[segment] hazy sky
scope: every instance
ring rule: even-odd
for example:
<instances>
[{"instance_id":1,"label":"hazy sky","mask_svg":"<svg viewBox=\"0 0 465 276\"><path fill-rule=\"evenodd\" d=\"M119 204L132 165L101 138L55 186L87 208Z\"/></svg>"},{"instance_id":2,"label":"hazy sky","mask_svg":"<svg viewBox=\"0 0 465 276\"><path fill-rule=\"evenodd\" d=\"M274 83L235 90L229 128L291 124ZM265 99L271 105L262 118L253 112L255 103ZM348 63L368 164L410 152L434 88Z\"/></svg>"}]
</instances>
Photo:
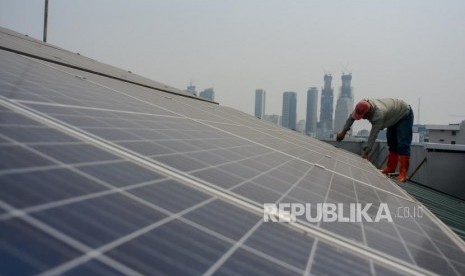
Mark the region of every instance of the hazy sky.
<instances>
[{"instance_id":1,"label":"hazy sky","mask_svg":"<svg viewBox=\"0 0 465 276\"><path fill-rule=\"evenodd\" d=\"M285 90L298 92L298 119L305 118L306 92L309 86L321 88L325 71L333 74L333 84L337 96L341 82L341 72L351 72L356 101L366 97L397 97L408 101L418 115L418 99L421 98L421 123L439 124L456 123L465 119L465 0L412 0L368 1L308 0L149 0L144 1L100 0L79 0L67 1L49 0L48 42L103 62L111 64L184 90L191 80L199 91L214 86L217 102L253 114L255 88L267 90L266 114L281 113L282 94ZM44 0L0 0L0 25L42 40Z\"/></svg>"}]
</instances>

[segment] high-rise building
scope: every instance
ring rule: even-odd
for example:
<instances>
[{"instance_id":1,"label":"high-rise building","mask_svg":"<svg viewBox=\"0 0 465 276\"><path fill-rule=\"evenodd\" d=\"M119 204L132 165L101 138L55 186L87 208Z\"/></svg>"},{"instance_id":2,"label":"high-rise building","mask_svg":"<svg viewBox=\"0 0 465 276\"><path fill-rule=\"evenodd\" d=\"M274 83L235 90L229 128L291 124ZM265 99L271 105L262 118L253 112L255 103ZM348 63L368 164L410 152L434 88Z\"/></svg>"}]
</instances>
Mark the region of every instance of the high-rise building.
<instances>
[{"instance_id":1,"label":"high-rise building","mask_svg":"<svg viewBox=\"0 0 465 276\"><path fill-rule=\"evenodd\" d=\"M214 101L215 93L213 89L214 88L208 88L204 90L205 91L200 92L200 97L211 101Z\"/></svg>"},{"instance_id":2,"label":"high-rise building","mask_svg":"<svg viewBox=\"0 0 465 276\"><path fill-rule=\"evenodd\" d=\"M187 86L186 92L188 92L188 93L196 96L197 95L196 88L192 83L192 81L189 86Z\"/></svg>"},{"instance_id":3,"label":"high-rise building","mask_svg":"<svg viewBox=\"0 0 465 276\"><path fill-rule=\"evenodd\" d=\"M341 131L347 119L353 110L354 106L354 100L353 89L351 86L352 74L343 74L341 78L342 84L336 106L335 115L335 131Z\"/></svg>"},{"instance_id":4,"label":"high-rise building","mask_svg":"<svg viewBox=\"0 0 465 276\"><path fill-rule=\"evenodd\" d=\"M293 130L296 130L296 119L297 115L296 111L297 103L297 96L296 92L284 92L283 95L282 121L282 126Z\"/></svg>"},{"instance_id":5,"label":"high-rise building","mask_svg":"<svg viewBox=\"0 0 465 276\"><path fill-rule=\"evenodd\" d=\"M321 94L320 117L320 131L321 135L324 138L328 137L333 131L333 121L334 99L334 90L331 86L332 79L332 75L328 74L324 74L324 86L322 89Z\"/></svg>"},{"instance_id":6,"label":"high-rise building","mask_svg":"<svg viewBox=\"0 0 465 276\"><path fill-rule=\"evenodd\" d=\"M306 120L305 133L308 135L313 136L316 134L317 122L317 116L318 94L318 89L315 87L310 87L307 92L307 107Z\"/></svg>"},{"instance_id":7,"label":"high-rise building","mask_svg":"<svg viewBox=\"0 0 465 276\"><path fill-rule=\"evenodd\" d=\"M255 94L255 117L262 119L264 118L265 112L265 107L266 91L265 91L261 89L256 89Z\"/></svg>"}]
</instances>

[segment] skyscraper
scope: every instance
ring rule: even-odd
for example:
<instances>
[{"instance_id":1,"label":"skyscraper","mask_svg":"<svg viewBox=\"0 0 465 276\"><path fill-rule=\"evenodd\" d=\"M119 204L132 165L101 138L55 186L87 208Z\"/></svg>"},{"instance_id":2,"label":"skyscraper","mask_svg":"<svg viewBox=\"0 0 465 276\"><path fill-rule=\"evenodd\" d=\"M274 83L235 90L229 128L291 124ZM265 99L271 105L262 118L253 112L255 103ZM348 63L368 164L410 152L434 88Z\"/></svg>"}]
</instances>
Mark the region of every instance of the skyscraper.
<instances>
[{"instance_id":1,"label":"skyscraper","mask_svg":"<svg viewBox=\"0 0 465 276\"><path fill-rule=\"evenodd\" d=\"M283 95L282 121L282 126L293 130L296 130L296 119L297 115L296 112L297 100L297 96L296 92L284 92Z\"/></svg>"},{"instance_id":2,"label":"skyscraper","mask_svg":"<svg viewBox=\"0 0 465 276\"><path fill-rule=\"evenodd\" d=\"M305 133L308 135L314 135L316 134L317 122L317 115L318 95L318 91L316 87L310 87L307 92L307 105L306 122Z\"/></svg>"},{"instance_id":3,"label":"skyscraper","mask_svg":"<svg viewBox=\"0 0 465 276\"><path fill-rule=\"evenodd\" d=\"M329 74L324 74L324 86L322 89L321 97L320 114L320 130L323 137L328 137L333 131L333 121L334 99L334 90L335 89L331 88L332 76Z\"/></svg>"},{"instance_id":4,"label":"skyscraper","mask_svg":"<svg viewBox=\"0 0 465 276\"><path fill-rule=\"evenodd\" d=\"M353 90L351 86L352 74L343 74L341 78L342 84L337 102L335 113L335 131L341 131L347 119L351 113L354 107L354 99Z\"/></svg>"},{"instance_id":5,"label":"skyscraper","mask_svg":"<svg viewBox=\"0 0 465 276\"><path fill-rule=\"evenodd\" d=\"M205 91L200 92L199 96L202 98L212 101L214 101L215 92L214 92L213 88L208 88L204 90Z\"/></svg>"},{"instance_id":6,"label":"skyscraper","mask_svg":"<svg viewBox=\"0 0 465 276\"><path fill-rule=\"evenodd\" d=\"M255 117L262 119L264 118L265 112L265 107L266 91L265 91L261 89L256 89L255 94Z\"/></svg>"}]
</instances>

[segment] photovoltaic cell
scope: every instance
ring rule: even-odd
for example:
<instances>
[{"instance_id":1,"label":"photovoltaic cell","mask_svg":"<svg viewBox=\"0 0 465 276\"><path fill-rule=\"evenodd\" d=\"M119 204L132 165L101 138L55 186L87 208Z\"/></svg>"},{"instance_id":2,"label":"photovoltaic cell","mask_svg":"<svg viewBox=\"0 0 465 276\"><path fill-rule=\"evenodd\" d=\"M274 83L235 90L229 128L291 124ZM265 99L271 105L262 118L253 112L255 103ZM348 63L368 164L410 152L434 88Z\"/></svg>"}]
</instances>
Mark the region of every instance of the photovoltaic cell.
<instances>
[{"instance_id":1,"label":"photovoltaic cell","mask_svg":"<svg viewBox=\"0 0 465 276\"><path fill-rule=\"evenodd\" d=\"M144 274L194 275L200 274L206 271L219 258L226 252L231 245L220 239L209 235L185 223L178 221L173 221L108 252L108 255L118 261L131 267L136 267L138 271Z\"/></svg>"},{"instance_id":2,"label":"photovoltaic cell","mask_svg":"<svg viewBox=\"0 0 465 276\"><path fill-rule=\"evenodd\" d=\"M191 171L197 170L205 167L206 165L205 163L189 157L184 155L185 156L173 155L170 155L166 156L161 156L154 159L170 166L179 170L188 172Z\"/></svg>"},{"instance_id":3,"label":"photovoltaic cell","mask_svg":"<svg viewBox=\"0 0 465 276\"><path fill-rule=\"evenodd\" d=\"M225 264L218 270L218 274L223 275L287 275L301 275L301 273L296 272L273 263L266 259L256 255L244 250L238 250L235 254L231 256Z\"/></svg>"},{"instance_id":4,"label":"photovoltaic cell","mask_svg":"<svg viewBox=\"0 0 465 276\"><path fill-rule=\"evenodd\" d=\"M191 212L184 216L185 218L220 234L226 237L234 240L238 240L247 233L247 232L261 217L235 206L231 205L219 200L216 200L201 207L196 210Z\"/></svg>"},{"instance_id":5,"label":"photovoltaic cell","mask_svg":"<svg viewBox=\"0 0 465 276\"><path fill-rule=\"evenodd\" d=\"M53 162L45 158L19 146L11 145L0 146L2 153L0 157L0 170L4 170L25 168L37 166L46 166L54 164Z\"/></svg>"},{"instance_id":6,"label":"photovoltaic cell","mask_svg":"<svg viewBox=\"0 0 465 276\"><path fill-rule=\"evenodd\" d=\"M173 153L173 150L170 149L154 142L142 141L137 141L131 140L127 142L116 142L116 144L131 150L139 154L150 156L157 155L161 155L166 154Z\"/></svg>"},{"instance_id":7,"label":"photovoltaic cell","mask_svg":"<svg viewBox=\"0 0 465 276\"><path fill-rule=\"evenodd\" d=\"M15 113L11 112L7 110L0 110L0 124L2 127L9 126L25 125L29 126L38 125L38 123L37 122L33 120Z\"/></svg>"},{"instance_id":8,"label":"photovoltaic cell","mask_svg":"<svg viewBox=\"0 0 465 276\"><path fill-rule=\"evenodd\" d=\"M16 208L24 208L70 198L84 195L102 191L102 190L107 189L94 181L68 169L60 168L55 169L41 170L19 173L13 173L0 175L0 186L1 188L0 199Z\"/></svg>"},{"instance_id":9,"label":"photovoltaic cell","mask_svg":"<svg viewBox=\"0 0 465 276\"><path fill-rule=\"evenodd\" d=\"M127 197L117 194L111 194L106 196L98 197L78 202L57 208L42 211L33 214L33 217L51 226L65 234L82 242L89 246L95 248L104 245L149 225L155 223L165 217L166 215L150 208Z\"/></svg>"},{"instance_id":10,"label":"photovoltaic cell","mask_svg":"<svg viewBox=\"0 0 465 276\"><path fill-rule=\"evenodd\" d=\"M257 185L253 184L250 184L246 185L242 185L236 188L232 189L232 191L236 193L254 201L260 204L263 204L276 201L280 198L281 194L277 192L264 189L262 188L264 187Z\"/></svg>"},{"instance_id":11,"label":"photovoltaic cell","mask_svg":"<svg viewBox=\"0 0 465 276\"><path fill-rule=\"evenodd\" d=\"M378 265L374 265L374 270L375 268L376 275L383 276L389 276L387 275L394 276L401 276L402 274L398 271L390 270L384 267Z\"/></svg>"},{"instance_id":12,"label":"photovoltaic cell","mask_svg":"<svg viewBox=\"0 0 465 276\"><path fill-rule=\"evenodd\" d=\"M183 210L205 201L211 198L209 195L170 180L132 190L129 192L147 201L172 212L179 212Z\"/></svg>"},{"instance_id":13,"label":"photovoltaic cell","mask_svg":"<svg viewBox=\"0 0 465 276\"><path fill-rule=\"evenodd\" d=\"M315 241L313 238L302 235L294 235L292 230L277 224L263 224L258 229L246 242L245 245L268 254L277 259L282 260L304 271L310 256L311 250Z\"/></svg>"},{"instance_id":14,"label":"photovoltaic cell","mask_svg":"<svg viewBox=\"0 0 465 276\"><path fill-rule=\"evenodd\" d=\"M0 248L0 259L2 260L1 273L7 275L30 275L39 273L49 267L57 266L66 261L79 255L78 251L58 241L49 235L18 219L11 219L6 221L0 221L0 239L2 242Z\"/></svg>"},{"instance_id":15,"label":"photovoltaic cell","mask_svg":"<svg viewBox=\"0 0 465 276\"><path fill-rule=\"evenodd\" d=\"M115 160L119 159L119 157L102 150L96 148L90 145L86 144L61 144L57 145L40 145L32 146L34 149L66 164L80 163L93 162Z\"/></svg>"},{"instance_id":16,"label":"photovoltaic cell","mask_svg":"<svg viewBox=\"0 0 465 276\"><path fill-rule=\"evenodd\" d=\"M146 274L200 274L208 271L226 274L357 274L396 275L389 260L406 269L452 274L463 274L465 254L460 244L428 215L412 219L395 217L394 222L307 223L303 217L298 218L298 225L309 228L309 233L304 234L293 226L261 222L263 216L255 210L263 203L283 202L320 203L345 203L344 213L349 203L372 203L376 206L368 212L373 219L380 203L386 203L394 210L400 207L420 207L404 192L374 170L373 166L360 158L319 141L277 127L230 108L162 92L71 68L0 51L0 88L0 201L0 224L5 225L0 247L0 253L11 265L0 269L0 273L33 274L64 266L63 274L88 274L127 273L127 269ZM84 59L45 46L28 50L43 56L62 56L62 60L78 60L86 65ZM22 48L27 41L15 42L15 36L2 31L2 43ZM97 257L82 258L92 249L99 251ZM366 251L364 256L354 252L354 247ZM2 106L7 103L23 114ZM47 248L45 254L38 254L37 248ZM18 233L18 239L11 239L9 233ZM31 118L40 118L45 125ZM104 72L109 67L99 65ZM27 242L35 248L29 251ZM37 224L47 226L38 230Z\"/></svg>"},{"instance_id":17,"label":"photovoltaic cell","mask_svg":"<svg viewBox=\"0 0 465 276\"><path fill-rule=\"evenodd\" d=\"M238 176L230 175L231 174L226 174L220 170L215 168L211 168L213 169L209 169L193 173L193 176L197 177L201 179L217 185L222 188L228 189L233 187L244 181L244 179Z\"/></svg>"},{"instance_id":18,"label":"photovoltaic cell","mask_svg":"<svg viewBox=\"0 0 465 276\"><path fill-rule=\"evenodd\" d=\"M98 164L80 165L79 170L87 174L97 178L108 183L113 186L118 187L122 187L133 184L137 183L141 183L151 181L163 178L163 176L159 174L127 161L121 161L119 162L115 162Z\"/></svg>"},{"instance_id":19,"label":"photovoltaic cell","mask_svg":"<svg viewBox=\"0 0 465 276\"><path fill-rule=\"evenodd\" d=\"M98 261L89 261L70 270L65 273L64 275L70 276L91 275L116 275L114 276L123 275L127 275L114 269Z\"/></svg>"},{"instance_id":20,"label":"photovoltaic cell","mask_svg":"<svg viewBox=\"0 0 465 276\"><path fill-rule=\"evenodd\" d=\"M314 262L311 269L311 273L317 275L368 275L372 274L370 270L370 265L368 261L364 259L357 256L345 253L338 250L334 247L324 244L318 244L318 245L314 254Z\"/></svg>"},{"instance_id":21,"label":"photovoltaic cell","mask_svg":"<svg viewBox=\"0 0 465 276\"><path fill-rule=\"evenodd\" d=\"M36 127L28 127L17 125L19 126L0 126L1 134L18 142L24 143L28 143L32 142L36 143L45 142L53 143L68 142L74 142L79 141L75 139L48 127L44 127L40 126Z\"/></svg>"}]
</instances>

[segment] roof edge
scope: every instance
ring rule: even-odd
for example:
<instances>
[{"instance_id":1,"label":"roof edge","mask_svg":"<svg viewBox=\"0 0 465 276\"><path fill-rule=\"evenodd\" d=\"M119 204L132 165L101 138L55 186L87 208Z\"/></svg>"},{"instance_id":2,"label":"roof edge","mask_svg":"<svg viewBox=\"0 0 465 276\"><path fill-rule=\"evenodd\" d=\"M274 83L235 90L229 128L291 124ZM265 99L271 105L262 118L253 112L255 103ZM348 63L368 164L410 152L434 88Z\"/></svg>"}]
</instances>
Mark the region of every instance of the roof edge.
<instances>
[{"instance_id":1,"label":"roof edge","mask_svg":"<svg viewBox=\"0 0 465 276\"><path fill-rule=\"evenodd\" d=\"M21 55L49 62L63 66L75 69L94 74L106 77L124 82L152 89L179 96L207 102L219 105L219 103L198 97L193 97L189 95L185 95L168 90L132 81L114 76L96 71L85 68L78 66L73 65L46 58L28 53L13 49L5 47L0 45L0 50L4 50L10 52Z\"/></svg>"}]
</instances>

